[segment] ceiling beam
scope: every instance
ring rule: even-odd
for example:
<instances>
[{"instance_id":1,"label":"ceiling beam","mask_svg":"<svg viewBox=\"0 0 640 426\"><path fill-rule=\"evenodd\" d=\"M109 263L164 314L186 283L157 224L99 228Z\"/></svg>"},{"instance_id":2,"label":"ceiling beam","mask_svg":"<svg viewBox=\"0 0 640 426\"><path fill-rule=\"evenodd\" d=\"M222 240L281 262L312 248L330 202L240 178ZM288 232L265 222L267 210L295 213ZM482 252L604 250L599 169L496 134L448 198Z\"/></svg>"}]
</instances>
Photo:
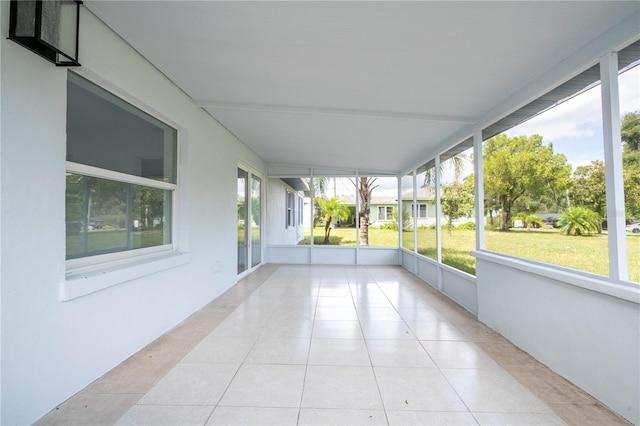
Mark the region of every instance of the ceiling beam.
<instances>
[{"instance_id":1,"label":"ceiling beam","mask_svg":"<svg viewBox=\"0 0 640 426\"><path fill-rule=\"evenodd\" d=\"M195 104L200 107L208 109L215 109L283 113L304 114L329 116L356 117L389 119L447 123L472 124L476 123L476 119L470 117L420 114L400 112L344 109L332 108L274 105L229 103L200 100L194 100Z\"/></svg>"}]
</instances>

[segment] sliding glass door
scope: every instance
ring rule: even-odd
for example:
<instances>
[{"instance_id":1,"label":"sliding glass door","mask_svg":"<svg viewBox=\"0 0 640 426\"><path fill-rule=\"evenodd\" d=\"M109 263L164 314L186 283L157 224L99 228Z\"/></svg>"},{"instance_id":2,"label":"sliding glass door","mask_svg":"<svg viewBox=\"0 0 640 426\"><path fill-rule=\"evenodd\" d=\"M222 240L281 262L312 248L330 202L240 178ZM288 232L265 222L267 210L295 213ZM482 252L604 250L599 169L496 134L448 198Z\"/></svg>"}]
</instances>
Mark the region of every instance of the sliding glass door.
<instances>
[{"instance_id":1,"label":"sliding glass door","mask_svg":"<svg viewBox=\"0 0 640 426\"><path fill-rule=\"evenodd\" d=\"M237 225L238 250L237 259L237 272L240 274L250 268L257 266L262 262L261 233L261 211L262 207L261 196L261 178L239 167L237 175L237 212L238 216Z\"/></svg>"},{"instance_id":2,"label":"sliding glass door","mask_svg":"<svg viewBox=\"0 0 640 426\"><path fill-rule=\"evenodd\" d=\"M250 235L251 267L254 267L260 264L262 260L261 241L261 209L262 205L261 200L261 179L255 175L251 175L251 194L250 203L251 201Z\"/></svg>"}]
</instances>

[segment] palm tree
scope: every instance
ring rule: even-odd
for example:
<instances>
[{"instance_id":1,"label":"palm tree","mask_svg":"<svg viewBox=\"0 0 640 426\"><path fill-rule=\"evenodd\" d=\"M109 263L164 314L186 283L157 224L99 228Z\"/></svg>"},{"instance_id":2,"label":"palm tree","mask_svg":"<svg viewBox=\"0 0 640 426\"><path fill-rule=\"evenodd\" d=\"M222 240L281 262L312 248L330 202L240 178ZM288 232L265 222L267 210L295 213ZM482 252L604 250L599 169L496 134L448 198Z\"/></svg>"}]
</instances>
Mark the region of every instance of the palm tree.
<instances>
[{"instance_id":1,"label":"palm tree","mask_svg":"<svg viewBox=\"0 0 640 426\"><path fill-rule=\"evenodd\" d=\"M529 231L535 223L540 226L544 226L544 222L537 214L532 214L521 212L514 216L512 220L521 220Z\"/></svg>"},{"instance_id":2,"label":"palm tree","mask_svg":"<svg viewBox=\"0 0 640 426\"><path fill-rule=\"evenodd\" d=\"M372 191L379 186L377 185L372 185L376 182L377 178L373 177L359 177L359 186L353 179L352 182L357 188L359 195L359 199L360 203L359 208L359 214L360 242L361 245L368 245L368 238L369 220L371 204Z\"/></svg>"},{"instance_id":3,"label":"palm tree","mask_svg":"<svg viewBox=\"0 0 640 426\"><path fill-rule=\"evenodd\" d=\"M559 224L561 227L561 231L567 235L575 235L577 236L594 231L599 231L601 224L601 218L599 214L587 208L581 207L572 207L563 211L559 219Z\"/></svg>"},{"instance_id":4,"label":"palm tree","mask_svg":"<svg viewBox=\"0 0 640 426\"><path fill-rule=\"evenodd\" d=\"M445 164L449 164L449 167L453 170L454 174L454 185L459 183L467 162L468 164L471 160L470 154L463 152L453 156L449 159L445 161L440 163L440 174L442 174L444 170ZM431 168L426 171L423 186L430 186L435 184L435 168Z\"/></svg>"},{"instance_id":5,"label":"palm tree","mask_svg":"<svg viewBox=\"0 0 640 426\"><path fill-rule=\"evenodd\" d=\"M315 199L315 200L325 219L325 232L323 244L329 244L329 240L332 221L334 217L338 220L345 220L350 216L349 208L339 199L335 197L329 199L323 197Z\"/></svg>"}]
</instances>

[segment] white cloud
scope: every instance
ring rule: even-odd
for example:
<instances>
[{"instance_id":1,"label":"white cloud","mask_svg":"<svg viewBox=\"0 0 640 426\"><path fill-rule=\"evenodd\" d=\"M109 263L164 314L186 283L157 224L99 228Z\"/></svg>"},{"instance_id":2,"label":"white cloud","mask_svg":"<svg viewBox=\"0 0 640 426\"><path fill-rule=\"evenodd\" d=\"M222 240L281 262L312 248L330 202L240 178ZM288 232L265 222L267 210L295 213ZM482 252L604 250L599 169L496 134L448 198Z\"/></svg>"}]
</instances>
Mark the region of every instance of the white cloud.
<instances>
[{"instance_id":1,"label":"white cloud","mask_svg":"<svg viewBox=\"0 0 640 426\"><path fill-rule=\"evenodd\" d=\"M602 119L600 100L600 91L598 86L587 91L513 128L506 132L510 136L539 134L548 142L570 137L594 137L595 130L600 128Z\"/></svg>"},{"instance_id":2,"label":"white cloud","mask_svg":"<svg viewBox=\"0 0 640 426\"><path fill-rule=\"evenodd\" d=\"M566 138L585 137L603 139L599 132L602 126L601 95L600 86L597 86L505 132L510 136L539 134L543 136L546 141L556 141ZM622 74L619 79L620 107L621 113L640 110L640 65Z\"/></svg>"},{"instance_id":3,"label":"white cloud","mask_svg":"<svg viewBox=\"0 0 640 426\"><path fill-rule=\"evenodd\" d=\"M560 152L566 155L569 163L574 167L590 164L594 160L603 160L603 146L601 101L601 91L599 85L505 132L510 136L540 134L545 142L553 142L555 152ZM640 65L619 76L620 109L621 113L640 110Z\"/></svg>"}]
</instances>

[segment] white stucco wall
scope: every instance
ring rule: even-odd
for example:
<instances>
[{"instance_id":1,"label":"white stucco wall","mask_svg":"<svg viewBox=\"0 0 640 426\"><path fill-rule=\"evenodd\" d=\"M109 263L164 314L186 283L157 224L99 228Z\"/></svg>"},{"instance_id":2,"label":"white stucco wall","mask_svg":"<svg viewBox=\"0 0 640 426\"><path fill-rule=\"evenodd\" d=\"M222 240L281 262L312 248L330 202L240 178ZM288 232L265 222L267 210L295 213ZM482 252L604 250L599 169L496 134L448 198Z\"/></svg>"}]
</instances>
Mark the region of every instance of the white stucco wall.
<instances>
[{"instance_id":1,"label":"white stucco wall","mask_svg":"<svg viewBox=\"0 0 640 426\"><path fill-rule=\"evenodd\" d=\"M556 269L535 266L526 261L508 260L503 256L477 252L478 318L543 363L581 388L636 425L640 422L640 289L607 283L596 278L581 277L577 274L563 274Z\"/></svg>"},{"instance_id":2,"label":"white stucco wall","mask_svg":"<svg viewBox=\"0 0 640 426\"><path fill-rule=\"evenodd\" d=\"M286 196L287 190L294 192L296 191L279 178L268 178L268 185L266 207L266 217L267 241L269 245L296 245L303 237L303 226L296 224L291 227L286 227ZM298 199L296 196L296 210ZM296 221L298 216L296 211Z\"/></svg>"},{"instance_id":3,"label":"white stucco wall","mask_svg":"<svg viewBox=\"0 0 640 426\"><path fill-rule=\"evenodd\" d=\"M1 420L1 424L27 424L34 421L236 283L236 168L239 160L262 172L265 168L264 163L207 114L192 104L189 98L84 8L81 19L80 71L106 87L169 120L180 129L181 152L179 198L179 242L181 250L190 254L189 263L116 285L66 302L61 301L61 285L65 280L65 134L67 69L57 67L4 37L0 38L1 118L0 173L2 207L0 228L1 266ZM9 2L1 1L1 34L8 34Z\"/></svg>"}]
</instances>

